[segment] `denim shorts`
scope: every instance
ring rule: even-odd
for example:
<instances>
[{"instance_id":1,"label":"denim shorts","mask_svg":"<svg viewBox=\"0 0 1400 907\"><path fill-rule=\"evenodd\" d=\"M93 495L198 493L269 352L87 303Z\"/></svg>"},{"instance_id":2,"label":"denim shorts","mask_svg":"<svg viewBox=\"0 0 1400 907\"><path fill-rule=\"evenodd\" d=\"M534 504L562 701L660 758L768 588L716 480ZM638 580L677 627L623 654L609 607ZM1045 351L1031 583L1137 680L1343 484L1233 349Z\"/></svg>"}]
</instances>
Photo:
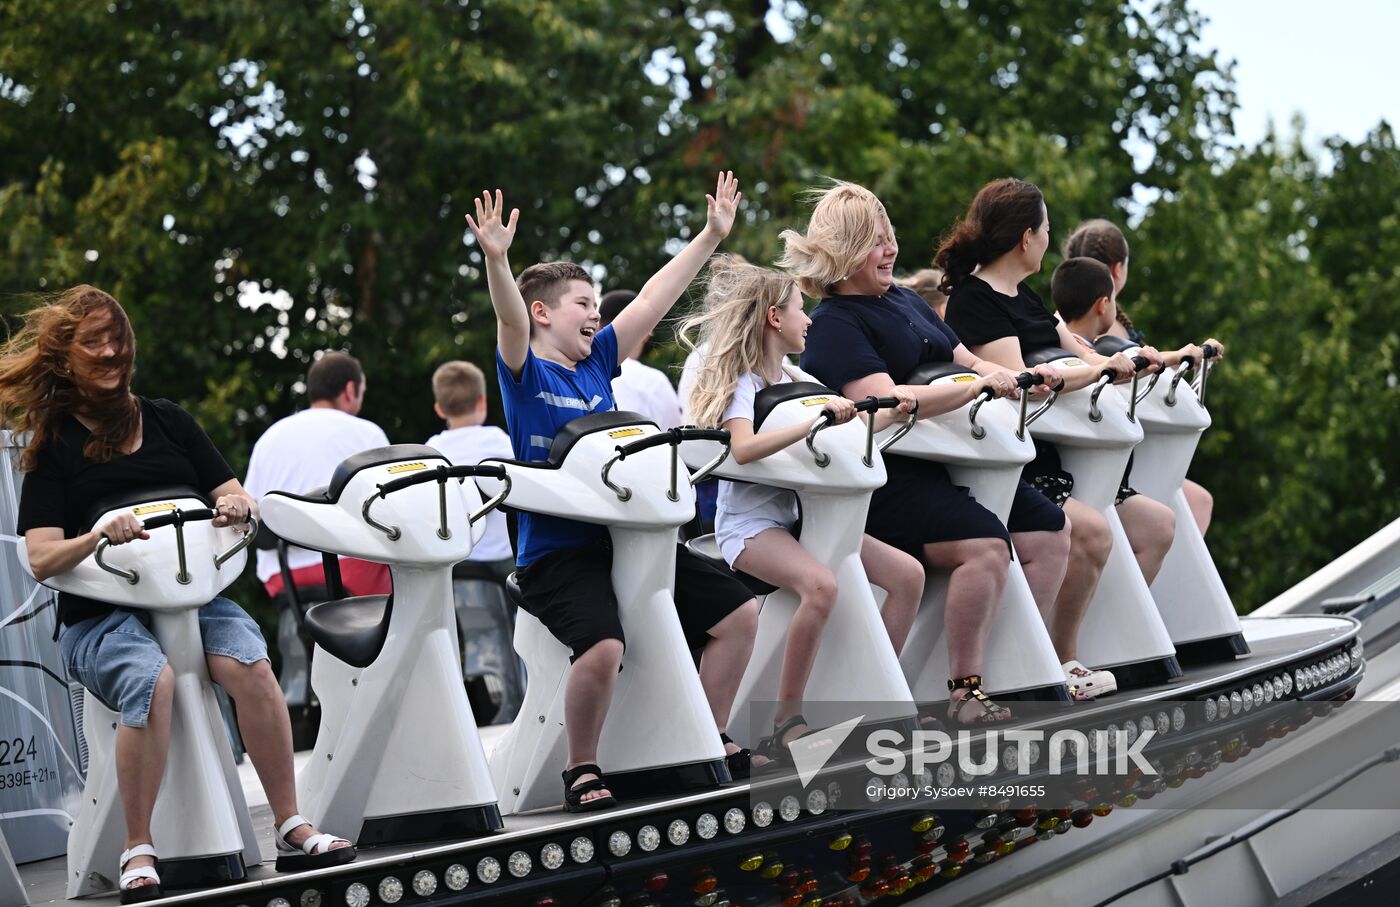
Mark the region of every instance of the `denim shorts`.
<instances>
[{"instance_id":1,"label":"denim shorts","mask_svg":"<svg viewBox=\"0 0 1400 907\"><path fill-rule=\"evenodd\" d=\"M120 712L122 725L137 728L146 726L156 680L168 660L149 628L151 620L150 612L117 610L60 628L58 650L69 675L114 711ZM205 652L234 658L245 665L268 659L267 645L257 624L237 603L219 596L199 609L198 616Z\"/></svg>"}]
</instances>

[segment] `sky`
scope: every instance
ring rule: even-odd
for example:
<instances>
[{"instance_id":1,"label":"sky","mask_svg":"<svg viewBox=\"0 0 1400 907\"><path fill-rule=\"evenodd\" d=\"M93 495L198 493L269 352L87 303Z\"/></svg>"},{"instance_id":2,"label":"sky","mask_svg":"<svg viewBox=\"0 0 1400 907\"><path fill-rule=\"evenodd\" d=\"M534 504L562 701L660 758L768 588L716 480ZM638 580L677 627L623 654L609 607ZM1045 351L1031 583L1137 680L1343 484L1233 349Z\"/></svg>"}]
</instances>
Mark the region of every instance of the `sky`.
<instances>
[{"instance_id":1,"label":"sky","mask_svg":"<svg viewBox=\"0 0 1400 907\"><path fill-rule=\"evenodd\" d=\"M1306 120L1304 136L1308 147L1317 148L1324 137L1337 135L1359 142L1381 119L1400 129L1400 53L1396 52L1395 37L1400 28L1400 4L1391 0L1189 0L1191 6L1212 20L1203 31L1203 44L1238 62L1234 72L1239 105L1235 120L1236 138L1245 144L1256 144L1264 135L1271 117L1279 132L1289 135L1294 112L1301 112Z\"/></svg>"}]
</instances>

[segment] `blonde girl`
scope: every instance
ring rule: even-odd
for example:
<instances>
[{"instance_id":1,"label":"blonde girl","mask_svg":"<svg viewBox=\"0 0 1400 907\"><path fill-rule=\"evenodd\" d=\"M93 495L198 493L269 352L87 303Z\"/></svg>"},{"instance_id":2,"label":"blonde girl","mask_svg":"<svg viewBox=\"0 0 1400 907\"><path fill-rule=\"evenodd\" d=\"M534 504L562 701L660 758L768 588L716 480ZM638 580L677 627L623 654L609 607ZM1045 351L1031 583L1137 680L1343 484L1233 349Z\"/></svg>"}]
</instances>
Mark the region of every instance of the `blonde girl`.
<instances>
[{"instance_id":1,"label":"blonde girl","mask_svg":"<svg viewBox=\"0 0 1400 907\"><path fill-rule=\"evenodd\" d=\"M795 380L815 380L787 363L786 356L803 353L809 320L795 282L787 275L722 256L712 262L704 311L683 324L680 335L688 347L708 347L687 401L691 418L699 425L720 426L730 431L733 459L742 464L762 459L802 440L812 422L754 433L754 397L762 388ZM798 544L791 531L798 517L795 493L786 489L724 481L720 485L716 517L716 537L725 560L733 567L766 583L795 591L800 603L789 628L780 677L773 735L761 741L756 754L781 760L788 751L786 745L807 731L800 707L826 622L837 600L834 574ZM902 648L923 591L924 571L916 559L867 535L862 546L862 560L871 582L887 592L882 618L896 653ZM855 418L854 402L835 396L823 409L838 425ZM878 430L914 406L911 394L901 394L901 407L874 415Z\"/></svg>"}]
</instances>

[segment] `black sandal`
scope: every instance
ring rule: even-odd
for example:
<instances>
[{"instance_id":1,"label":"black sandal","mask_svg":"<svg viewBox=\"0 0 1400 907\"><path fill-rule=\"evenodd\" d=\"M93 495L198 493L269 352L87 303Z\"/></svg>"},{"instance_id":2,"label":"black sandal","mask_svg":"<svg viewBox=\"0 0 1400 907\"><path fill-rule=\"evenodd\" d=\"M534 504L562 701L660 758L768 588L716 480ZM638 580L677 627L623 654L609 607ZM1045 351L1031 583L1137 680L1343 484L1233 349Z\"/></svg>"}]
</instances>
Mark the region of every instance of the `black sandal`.
<instances>
[{"instance_id":1,"label":"black sandal","mask_svg":"<svg viewBox=\"0 0 1400 907\"><path fill-rule=\"evenodd\" d=\"M992 700L981 690L982 679L980 675L969 675L958 679L951 679L947 682L950 695L954 690L963 689L968 691L966 695L957 700L950 699L948 718L953 723L964 726L977 726L999 724L1011 717L1010 711ZM961 715L965 706L974 699L984 710L981 714L969 721L964 721Z\"/></svg>"},{"instance_id":2,"label":"black sandal","mask_svg":"<svg viewBox=\"0 0 1400 907\"><path fill-rule=\"evenodd\" d=\"M782 767L791 767L795 765L789 746L783 740L785 734L797 726L807 727L808 723L800 713L788 719L780 725L775 726L773 733L769 736L761 739L754 750L754 754L769 760L768 764L764 766L760 770L774 769Z\"/></svg>"},{"instance_id":3,"label":"black sandal","mask_svg":"<svg viewBox=\"0 0 1400 907\"><path fill-rule=\"evenodd\" d=\"M751 749L742 747L737 752L725 754L725 762L733 780L744 780L750 778L753 770L752 759L755 754ZM721 733L720 737L723 743L727 745L736 743L725 733Z\"/></svg>"},{"instance_id":4,"label":"black sandal","mask_svg":"<svg viewBox=\"0 0 1400 907\"><path fill-rule=\"evenodd\" d=\"M598 765L589 763L578 765L562 772L562 776L565 789L564 807L566 811L578 813L596 811L616 806L616 799L611 795L594 798L586 801L582 799L584 794L596 791L608 790L608 786ZM584 774L594 774L596 778L574 785L575 781Z\"/></svg>"}]
</instances>

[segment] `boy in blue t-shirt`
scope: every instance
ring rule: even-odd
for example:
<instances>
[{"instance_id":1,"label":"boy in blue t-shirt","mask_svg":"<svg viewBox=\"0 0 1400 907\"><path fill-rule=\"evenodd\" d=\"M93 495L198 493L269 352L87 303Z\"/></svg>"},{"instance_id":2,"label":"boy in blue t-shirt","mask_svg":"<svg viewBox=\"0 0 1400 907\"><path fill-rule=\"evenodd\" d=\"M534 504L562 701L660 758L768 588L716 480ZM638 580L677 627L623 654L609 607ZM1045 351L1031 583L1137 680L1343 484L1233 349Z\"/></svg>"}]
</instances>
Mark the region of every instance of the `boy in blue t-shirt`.
<instances>
[{"instance_id":1,"label":"boy in blue t-shirt","mask_svg":"<svg viewBox=\"0 0 1400 907\"><path fill-rule=\"evenodd\" d=\"M500 190L476 200L476 218L466 217L485 257L487 277L497 321L497 370L512 446L521 461L545 460L557 430L576 417L615 409L610 380L619 373L618 349L630 350L655 329L731 229L741 196L732 173L721 173L714 196L706 196L708 210L706 228L644 285L637 297L612 323L600 330L598 306L590 275L576 264L564 262L534 264L513 280L507 254L515 233L518 209L505 218ZM521 512L518 530L518 580L525 608L573 652L565 686L565 723L569 753L564 779L566 808L573 812L600 809L615 804L596 761L598 741L611 701L625 643L611 580L611 552L607 527L549 516ZM691 649L703 646L700 677L725 745L730 772L747 776L750 756L722 734L750 653L757 624L757 604L743 583L678 547L675 606Z\"/></svg>"}]
</instances>

